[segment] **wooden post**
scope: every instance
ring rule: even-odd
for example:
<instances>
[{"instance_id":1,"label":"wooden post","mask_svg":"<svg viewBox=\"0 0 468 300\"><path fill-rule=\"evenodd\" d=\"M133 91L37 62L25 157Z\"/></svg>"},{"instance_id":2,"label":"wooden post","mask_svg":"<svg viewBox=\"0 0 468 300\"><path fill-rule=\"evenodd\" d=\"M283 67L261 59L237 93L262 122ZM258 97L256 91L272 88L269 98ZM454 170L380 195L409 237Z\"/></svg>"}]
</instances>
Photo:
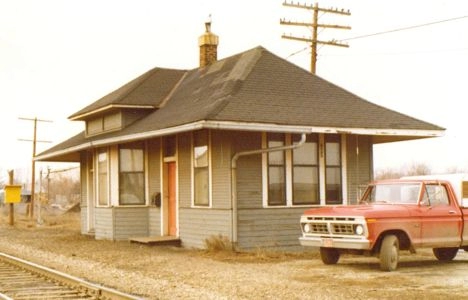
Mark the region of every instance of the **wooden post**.
<instances>
[{"instance_id":1,"label":"wooden post","mask_svg":"<svg viewBox=\"0 0 468 300\"><path fill-rule=\"evenodd\" d=\"M14 225L14 203L9 203L9 225L12 226ZM9 185L13 185L14 181L14 170L10 170L8 171L9 177Z\"/></svg>"}]
</instances>

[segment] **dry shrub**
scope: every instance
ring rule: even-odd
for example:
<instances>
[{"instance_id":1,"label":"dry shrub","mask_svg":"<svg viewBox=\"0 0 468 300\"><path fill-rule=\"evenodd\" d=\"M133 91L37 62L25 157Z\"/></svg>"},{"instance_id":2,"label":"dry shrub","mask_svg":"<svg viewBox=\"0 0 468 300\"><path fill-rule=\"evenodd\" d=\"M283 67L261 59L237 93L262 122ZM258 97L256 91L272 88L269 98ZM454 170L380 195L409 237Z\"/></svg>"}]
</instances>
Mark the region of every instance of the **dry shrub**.
<instances>
[{"instance_id":1,"label":"dry shrub","mask_svg":"<svg viewBox=\"0 0 468 300\"><path fill-rule=\"evenodd\" d=\"M205 247L208 252L222 252L233 251L233 245L229 238L220 234L216 235L212 235L204 240Z\"/></svg>"}]
</instances>

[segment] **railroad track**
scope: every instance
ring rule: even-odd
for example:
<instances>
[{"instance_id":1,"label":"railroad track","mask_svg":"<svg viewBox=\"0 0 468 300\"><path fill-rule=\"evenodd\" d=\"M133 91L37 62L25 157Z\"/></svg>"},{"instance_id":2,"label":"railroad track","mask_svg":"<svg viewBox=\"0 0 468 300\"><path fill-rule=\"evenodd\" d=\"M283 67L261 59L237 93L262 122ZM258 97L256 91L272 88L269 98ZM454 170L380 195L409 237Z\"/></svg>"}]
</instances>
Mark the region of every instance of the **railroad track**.
<instances>
[{"instance_id":1,"label":"railroad track","mask_svg":"<svg viewBox=\"0 0 468 300\"><path fill-rule=\"evenodd\" d=\"M0 299L101 299L143 299L138 297L120 292L116 290L99 285L91 283L64 273L20 259L4 253L0 253Z\"/></svg>"}]
</instances>

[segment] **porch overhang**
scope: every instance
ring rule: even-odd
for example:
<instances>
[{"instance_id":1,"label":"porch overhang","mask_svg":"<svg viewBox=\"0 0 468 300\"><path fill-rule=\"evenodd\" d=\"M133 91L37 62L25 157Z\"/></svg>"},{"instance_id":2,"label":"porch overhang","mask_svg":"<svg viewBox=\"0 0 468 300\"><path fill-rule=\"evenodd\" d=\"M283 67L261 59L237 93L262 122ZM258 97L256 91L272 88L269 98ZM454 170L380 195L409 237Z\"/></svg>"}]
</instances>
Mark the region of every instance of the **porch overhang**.
<instances>
[{"instance_id":1,"label":"porch overhang","mask_svg":"<svg viewBox=\"0 0 468 300\"><path fill-rule=\"evenodd\" d=\"M227 121L221 121L204 120L172 127L137 133L119 135L117 131L115 136L89 141L84 141L73 146L55 150L50 152L46 151L35 157L35 161L56 161L79 162L79 152L90 149L116 144L142 140L185 132L203 129L212 129L236 131L278 132L299 134L304 133L308 134L313 133L338 134L361 135L373 136L373 144L377 144L444 136L444 130L399 129L371 128L350 128L285 125L261 123L251 123Z\"/></svg>"}]
</instances>

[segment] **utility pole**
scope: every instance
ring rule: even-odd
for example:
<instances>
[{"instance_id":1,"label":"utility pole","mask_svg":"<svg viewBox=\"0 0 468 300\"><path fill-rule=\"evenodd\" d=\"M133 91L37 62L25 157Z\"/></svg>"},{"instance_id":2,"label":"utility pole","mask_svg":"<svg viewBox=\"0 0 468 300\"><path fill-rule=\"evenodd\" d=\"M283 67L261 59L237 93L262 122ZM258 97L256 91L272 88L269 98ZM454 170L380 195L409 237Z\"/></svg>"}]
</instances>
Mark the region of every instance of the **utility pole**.
<instances>
[{"instance_id":1,"label":"utility pole","mask_svg":"<svg viewBox=\"0 0 468 300\"><path fill-rule=\"evenodd\" d=\"M303 38L290 35L283 34L282 38L311 43L311 73L316 74L317 48L317 44L344 47L349 47L349 45L338 42L334 40L328 41L322 41L318 40L318 28L345 29L351 29L350 26L333 25L325 24L318 24L319 12L336 14L350 16L351 14L349 10L345 11L344 9L331 8L327 9L319 7L318 3L311 5L289 2L284 1L283 6L291 7L309 10L313 11L312 23L303 22L287 21L284 18L279 20L281 25L287 25L308 27L312 27L312 37L308 38L303 37Z\"/></svg>"},{"instance_id":2,"label":"utility pole","mask_svg":"<svg viewBox=\"0 0 468 300\"><path fill-rule=\"evenodd\" d=\"M31 174L32 172L31 179L32 177L31 186L31 200L29 212L29 217L32 219L34 216L34 209L35 187L35 166L36 146L37 142L50 143L51 143L51 141L47 141L37 140L37 122L53 122L50 120L45 120L34 118L24 118L20 117L19 120L34 121L33 138L32 140L26 139L20 139L18 140L32 142L33 146L32 159L32 169Z\"/></svg>"}]
</instances>

